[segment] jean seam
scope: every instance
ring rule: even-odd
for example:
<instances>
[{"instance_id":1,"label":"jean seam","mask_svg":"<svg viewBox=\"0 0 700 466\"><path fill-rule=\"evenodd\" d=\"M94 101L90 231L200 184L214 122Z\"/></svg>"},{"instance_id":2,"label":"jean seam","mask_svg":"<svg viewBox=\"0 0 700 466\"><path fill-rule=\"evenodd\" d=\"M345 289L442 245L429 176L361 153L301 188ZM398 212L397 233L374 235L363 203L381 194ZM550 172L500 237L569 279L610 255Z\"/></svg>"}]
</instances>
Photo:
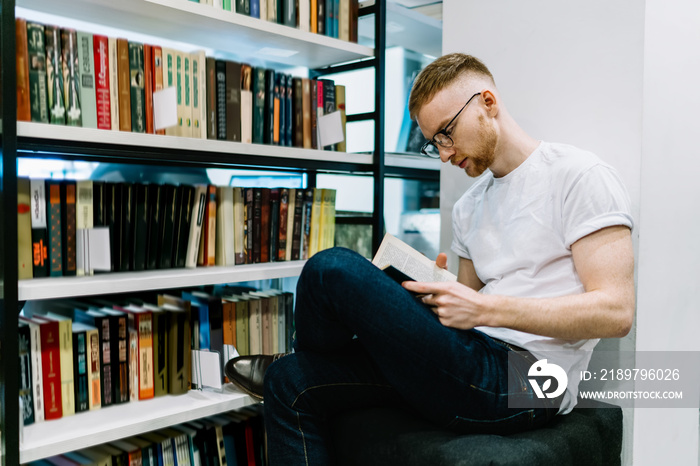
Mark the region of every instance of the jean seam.
<instances>
[{"instance_id":1,"label":"jean seam","mask_svg":"<svg viewBox=\"0 0 700 466\"><path fill-rule=\"evenodd\" d=\"M497 419L474 419L462 416L455 416L449 425L453 425L461 419L469 422L478 423L496 423L513 419L523 415L527 413L529 421L531 421L533 417L534 413L534 409L530 409L525 411L521 411L512 415L505 417L501 417Z\"/></svg>"},{"instance_id":2,"label":"jean seam","mask_svg":"<svg viewBox=\"0 0 700 466\"><path fill-rule=\"evenodd\" d=\"M301 421L299 412L297 410L296 415L297 415L298 429L301 435L304 452L305 463L306 465L307 466L309 465L308 456L305 437L301 424Z\"/></svg>"},{"instance_id":3,"label":"jean seam","mask_svg":"<svg viewBox=\"0 0 700 466\"><path fill-rule=\"evenodd\" d=\"M297 396L290 406L292 408L294 408L299 398L307 392L313 389L329 387L338 386L371 386L385 388L394 388L390 385L379 384L365 383L354 383L342 382L344 383L325 384L308 387L301 392Z\"/></svg>"}]
</instances>

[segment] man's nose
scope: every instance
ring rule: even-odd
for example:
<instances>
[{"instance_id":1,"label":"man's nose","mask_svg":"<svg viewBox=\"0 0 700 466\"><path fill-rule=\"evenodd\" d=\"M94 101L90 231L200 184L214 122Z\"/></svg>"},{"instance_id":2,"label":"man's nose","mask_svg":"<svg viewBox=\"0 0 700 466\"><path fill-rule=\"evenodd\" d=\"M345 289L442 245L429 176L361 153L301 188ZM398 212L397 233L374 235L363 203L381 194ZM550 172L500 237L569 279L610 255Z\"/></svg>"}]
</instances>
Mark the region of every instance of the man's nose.
<instances>
[{"instance_id":1,"label":"man's nose","mask_svg":"<svg viewBox=\"0 0 700 466\"><path fill-rule=\"evenodd\" d=\"M455 153L456 152L454 146L447 148L438 145L439 155L440 153L440 158L443 163L445 163L449 162L452 157Z\"/></svg>"}]
</instances>

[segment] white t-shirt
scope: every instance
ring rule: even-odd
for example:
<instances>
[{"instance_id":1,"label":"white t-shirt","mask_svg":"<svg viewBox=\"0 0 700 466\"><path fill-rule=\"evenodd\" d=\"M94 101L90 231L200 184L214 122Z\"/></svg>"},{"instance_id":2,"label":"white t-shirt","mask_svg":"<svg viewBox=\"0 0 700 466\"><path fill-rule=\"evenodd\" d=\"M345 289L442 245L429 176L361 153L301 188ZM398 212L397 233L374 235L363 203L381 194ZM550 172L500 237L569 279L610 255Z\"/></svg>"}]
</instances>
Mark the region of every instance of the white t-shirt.
<instances>
[{"instance_id":1,"label":"white t-shirt","mask_svg":"<svg viewBox=\"0 0 700 466\"><path fill-rule=\"evenodd\" d=\"M458 200L453 209L453 250L458 256L472 260L477 274L484 286L480 293L520 297L554 297L583 293L584 288L575 270L570 246L582 237L608 226L621 225L633 228L629 196L616 171L593 154L568 145L542 142L522 164L506 176L497 179L488 171ZM578 377L571 377L588 367L592 350L599 339L571 341L540 336L505 328L477 327L483 333L528 350L539 359L547 358L561 366L569 375L569 382L559 412L563 414L572 410L576 403Z\"/></svg>"}]
</instances>

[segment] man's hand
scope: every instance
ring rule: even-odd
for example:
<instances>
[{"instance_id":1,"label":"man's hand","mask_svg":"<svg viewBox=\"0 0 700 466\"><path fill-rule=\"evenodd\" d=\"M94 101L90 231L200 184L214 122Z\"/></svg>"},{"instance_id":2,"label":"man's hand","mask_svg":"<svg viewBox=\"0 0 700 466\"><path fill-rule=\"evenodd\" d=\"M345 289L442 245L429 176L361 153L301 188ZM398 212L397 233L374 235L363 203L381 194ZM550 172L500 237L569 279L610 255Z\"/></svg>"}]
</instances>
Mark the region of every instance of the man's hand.
<instances>
[{"instance_id":1,"label":"man's hand","mask_svg":"<svg viewBox=\"0 0 700 466\"><path fill-rule=\"evenodd\" d=\"M478 293L472 289L458 282L417 282L409 281L402 284L405 289L423 295L422 300L438 317L441 323L446 326L465 330L486 324L484 320L484 303L489 297ZM443 262L446 266L446 256L441 254L444 258ZM440 255L436 263L440 266Z\"/></svg>"}]
</instances>

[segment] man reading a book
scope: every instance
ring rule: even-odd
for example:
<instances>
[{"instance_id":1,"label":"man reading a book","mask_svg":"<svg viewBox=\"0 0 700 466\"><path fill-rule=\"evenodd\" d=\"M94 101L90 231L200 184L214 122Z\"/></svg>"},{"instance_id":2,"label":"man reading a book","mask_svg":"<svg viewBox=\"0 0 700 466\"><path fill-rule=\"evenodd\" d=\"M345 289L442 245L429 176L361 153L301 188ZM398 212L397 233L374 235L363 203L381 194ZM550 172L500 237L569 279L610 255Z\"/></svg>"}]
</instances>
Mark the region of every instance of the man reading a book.
<instances>
[{"instance_id":1,"label":"man reading a book","mask_svg":"<svg viewBox=\"0 0 700 466\"><path fill-rule=\"evenodd\" d=\"M456 431L507 434L544 426L556 415L568 414L576 404L577 384L573 376L586 368L598 339L622 337L630 331L634 316L632 221L629 197L615 170L593 154L571 146L534 140L509 115L489 70L476 58L462 54L450 54L436 60L419 73L412 90L408 108L428 141L422 151L463 170L471 177L479 177L453 208L453 251L460 257L457 282L396 282L354 252L337 248L319 253L309 260L300 277L297 290L295 352L284 357L258 356L229 361L226 373L247 392L265 399L265 419L271 464L333 464L332 450L328 444L328 420L338 412L369 406L403 404L439 425ZM540 367L544 358L568 373L569 383L557 398L538 397L527 373ZM507 404L512 397L527 401L528 408L512 408ZM446 267L446 256L441 253L436 265Z\"/></svg>"}]
</instances>

